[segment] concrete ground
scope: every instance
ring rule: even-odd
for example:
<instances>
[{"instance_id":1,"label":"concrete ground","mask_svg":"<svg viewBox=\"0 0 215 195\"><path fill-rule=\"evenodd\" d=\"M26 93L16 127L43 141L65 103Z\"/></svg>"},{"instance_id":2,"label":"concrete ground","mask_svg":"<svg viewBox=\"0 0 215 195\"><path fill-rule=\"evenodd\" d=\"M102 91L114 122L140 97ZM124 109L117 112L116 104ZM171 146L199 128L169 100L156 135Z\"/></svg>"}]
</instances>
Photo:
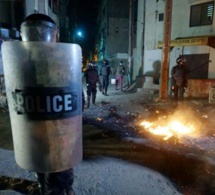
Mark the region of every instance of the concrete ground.
<instances>
[{"instance_id":1,"label":"concrete ground","mask_svg":"<svg viewBox=\"0 0 215 195\"><path fill-rule=\"evenodd\" d=\"M172 195L181 194L174 185L168 178L153 170L140 165L122 160L122 159L100 156L99 158L83 160L81 164L75 167L75 176L74 189L77 195ZM109 108L116 108L117 112L121 117L120 120L125 118L124 122L128 125L132 125L134 123L127 123L129 118L125 117L129 116L135 116L139 114L143 117L147 117L149 116L158 109L173 109L172 101L157 101L158 94L140 92L138 93L132 90L123 92L116 90L114 85L110 84L108 91L108 96L104 96L101 92L98 91L96 102L96 106L92 105L90 108L85 110L83 114L83 118L91 118L95 119L100 118L104 118L102 123L111 122L115 123L114 119L110 121L108 117L110 112ZM27 179L25 180L36 181L32 173L18 167L15 162L13 151L10 150L0 149L0 175L4 176ZM184 102L192 107L197 112L206 109L212 111L213 111L213 105L209 104L207 100L188 100ZM209 141L203 136L200 140L199 138L197 147L205 147L205 150L213 150L215 141L211 140L211 145L205 144ZM16 195L21 194L17 191L11 190L1 190L0 195ZM84 93L86 94L85 84L83 84ZM190 140L186 140L188 145ZM124 129L129 126L123 126ZM196 141L192 140L192 144Z\"/></svg>"}]
</instances>

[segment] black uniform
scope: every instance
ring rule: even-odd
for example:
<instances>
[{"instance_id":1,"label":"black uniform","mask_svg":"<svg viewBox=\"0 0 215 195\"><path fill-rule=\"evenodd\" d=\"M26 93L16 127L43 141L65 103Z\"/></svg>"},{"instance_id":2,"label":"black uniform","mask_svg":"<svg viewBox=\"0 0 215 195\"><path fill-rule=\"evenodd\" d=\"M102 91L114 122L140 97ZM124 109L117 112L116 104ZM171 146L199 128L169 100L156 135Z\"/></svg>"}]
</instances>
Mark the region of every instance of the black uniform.
<instances>
[{"instance_id":1,"label":"black uniform","mask_svg":"<svg viewBox=\"0 0 215 195\"><path fill-rule=\"evenodd\" d=\"M107 92L109 84L109 75L111 74L111 70L109 64L108 66L108 61L106 60L105 59L103 63L104 63L100 70L100 74L102 77L102 84L104 89L103 94L106 95L107 95Z\"/></svg>"},{"instance_id":2,"label":"black uniform","mask_svg":"<svg viewBox=\"0 0 215 195\"><path fill-rule=\"evenodd\" d=\"M186 86L187 88L188 83L187 79L187 75L189 72L189 71L188 67L183 64L183 61L179 60L177 60L177 62L178 64L173 67L171 71L172 79L172 88L174 95L174 99L177 100L182 100L185 90Z\"/></svg>"},{"instance_id":3,"label":"black uniform","mask_svg":"<svg viewBox=\"0 0 215 195\"><path fill-rule=\"evenodd\" d=\"M89 109L91 96L92 96L92 103L95 105L96 96L97 92L97 84L98 82L101 87L101 81L100 83L99 75L97 69L93 66L90 65L88 69L87 69L85 73L87 88L87 106Z\"/></svg>"},{"instance_id":4,"label":"black uniform","mask_svg":"<svg viewBox=\"0 0 215 195\"><path fill-rule=\"evenodd\" d=\"M32 14L27 17L26 18L21 27L22 41L37 41L52 42L56 42L58 38L57 29L55 33L55 28L51 27L56 26L55 22L48 16L43 14L35 13L37 14ZM37 179L40 186L40 191L41 195L66 195L64 194L70 195L74 194L74 192L72 188L74 175L73 170L73 168L70 168L70 169L52 173L36 173ZM43 31L39 31L38 25L39 26L43 29ZM84 95L83 97L83 104L84 102Z\"/></svg>"}]
</instances>

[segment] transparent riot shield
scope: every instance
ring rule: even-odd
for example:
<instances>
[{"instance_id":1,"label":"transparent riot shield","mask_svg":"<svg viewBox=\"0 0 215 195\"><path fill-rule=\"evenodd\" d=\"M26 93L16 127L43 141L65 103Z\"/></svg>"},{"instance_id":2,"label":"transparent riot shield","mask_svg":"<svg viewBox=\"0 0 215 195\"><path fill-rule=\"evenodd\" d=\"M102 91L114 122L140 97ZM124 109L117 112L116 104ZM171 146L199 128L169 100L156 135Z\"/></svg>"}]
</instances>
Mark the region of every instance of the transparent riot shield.
<instances>
[{"instance_id":1,"label":"transparent riot shield","mask_svg":"<svg viewBox=\"0 0 215 195\"><path fill-rule=\"evenodd\" d=\"M14 147L15 157L17 164L22 168L37 172L56 172L74 167L82 160L82 87L81 64L81 48L75 44L55 43L33 42L3 42L2 47L3 64L5 79L6 91L10 115Z\"/></svg>"}]
</instances>

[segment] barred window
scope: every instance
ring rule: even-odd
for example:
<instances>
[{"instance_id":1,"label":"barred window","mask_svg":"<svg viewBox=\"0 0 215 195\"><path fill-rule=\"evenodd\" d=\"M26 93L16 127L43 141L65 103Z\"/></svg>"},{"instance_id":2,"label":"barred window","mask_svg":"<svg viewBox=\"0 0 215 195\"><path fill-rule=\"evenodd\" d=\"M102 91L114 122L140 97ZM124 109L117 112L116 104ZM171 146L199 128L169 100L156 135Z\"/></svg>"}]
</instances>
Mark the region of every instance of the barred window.
<instances>
[{"instance_id":1,"label":"barred window","mask_svg":"<svg viewBox=\"0 0 215 195\"><path fill-rule=\"evenodd\" d=\"M212 2L209 2L201 4L191 6L190 17L190 27L199 26L207 25L211 25L213 21L214 5L214 1L210 1Z\"/></svg>"}]
</instances>

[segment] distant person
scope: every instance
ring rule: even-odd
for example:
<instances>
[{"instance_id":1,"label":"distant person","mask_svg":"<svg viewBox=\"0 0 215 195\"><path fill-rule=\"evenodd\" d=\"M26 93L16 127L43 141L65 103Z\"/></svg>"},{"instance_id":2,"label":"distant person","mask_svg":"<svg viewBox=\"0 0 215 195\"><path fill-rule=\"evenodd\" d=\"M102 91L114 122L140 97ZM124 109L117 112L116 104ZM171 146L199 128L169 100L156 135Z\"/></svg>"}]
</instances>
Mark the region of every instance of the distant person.
<instances>
[{"instance_id":1,"label":"distant person","mask_svg":"<svg viewBox=\"0 0 215 195\"><path fill-rule=\"evenodd\" d=\"M97 82L99 85L99 89L102 90L102 87L98 72L96 68L96 65L92 62L90 62L88 68L85 73L87 89L87 108L91 107L90 106L91 96L92 98L92 103L95 105L97 90Z\"/></svg>"},{"instance_id":2,"label":"distant person","mask_svg":"<svg viewBox=\"0 0 215 195\"><path fill-rule=\"evenodd\" d=\"M110 68L109 64L107 60L105 60L104 59L103 64L100 70L100 74L102 77L103 93L103 95L109 95L107 94L109 83L109 76L112 72Z\"/></svg>"},{"instance_id":3,"label":"distant person","mask_svg":"<svg viewBox=\"0 0 215 195\"><path fill-rule=\"evenodd\" d=\"M174 94L174 101L183 100L184 96L185 88L189 87L188 86L187 74L189 73L189 68L186 66L182 57L178 57L176 61L177 64L174 66L173 67L171 71L172 81L172 90Z\"/></svg>"},{"instance_id":4,"label":"distant person","mask_svg":"<svg viewBox=\"0 0 215 195\"><path fill-rule=\"evenodd\" d=\"M118 85L119 83L120 90L123 91L123 77L125 73L125 68L122 61L121 60L118 66L117 65L116 76L116 82L115 87L116 85L116 90L118 90Z\"/></svg>"}]
</instances>

